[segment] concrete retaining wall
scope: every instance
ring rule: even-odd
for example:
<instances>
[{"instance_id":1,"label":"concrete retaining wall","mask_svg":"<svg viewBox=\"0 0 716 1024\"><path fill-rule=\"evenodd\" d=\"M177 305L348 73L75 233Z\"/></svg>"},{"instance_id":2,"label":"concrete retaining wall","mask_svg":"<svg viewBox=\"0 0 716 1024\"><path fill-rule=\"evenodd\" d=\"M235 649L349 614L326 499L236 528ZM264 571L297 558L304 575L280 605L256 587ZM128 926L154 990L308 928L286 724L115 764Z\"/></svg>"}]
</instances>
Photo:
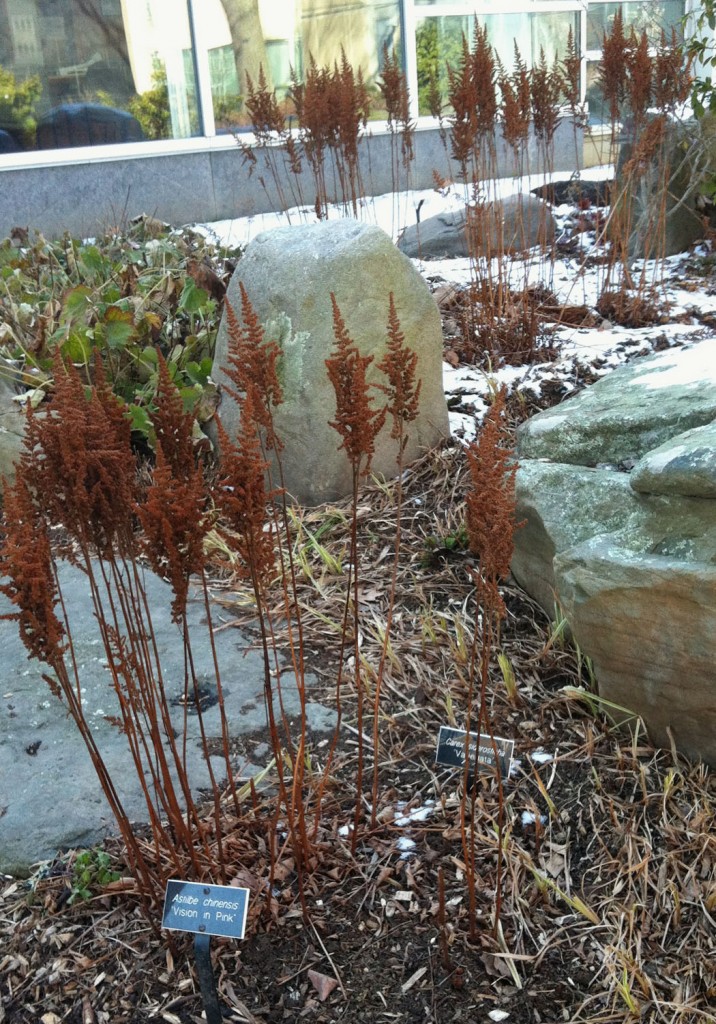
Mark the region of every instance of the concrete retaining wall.
<instances>
[{"instance_id":1,"label":"concrete retaining wall","mask_svg":"<svg viewBox=\"0 0 716 1024\"><path fill-rule=\"evenodd\" d=\"M265 150L255 148L256 164L247 161L236 142L223 139L191 140L181 150L181 143L159 145L146 143L94 148L88 160L86 148L75 155L70 149L53 153L43 165L17 166L22 154L0 159L0 238L6 237L15 226L41 231L49 239L67 232L84 238L121 225L128 219L144 212L176 225L246 216L296 205L291 191L292 175L282 174L285 203L279 197ZM405 170L400 166L399 188L430 188L434 185L433 172L447 179L458 177L459 169L451 160L437 128L418 128L415 138L416 157L407 179ZM366 137L360 146L362 186L366 195L379 195L393 190L390 134L378 133ZM574 135L571 120L562 121L555 140L554 170L572 170L575 165ZM498 144L498 172L507 177L514 171L511 155L501 139ZM313 207L316 196L310 173L304 168L301 180L303 201ZM529 165L531 172L541 171L536 143L531 139ZM269 151L278 167L282 167L283 153L277 148ZM325 175L330 189L334 179L331 166Z\"/></svg>"}]
</instances>

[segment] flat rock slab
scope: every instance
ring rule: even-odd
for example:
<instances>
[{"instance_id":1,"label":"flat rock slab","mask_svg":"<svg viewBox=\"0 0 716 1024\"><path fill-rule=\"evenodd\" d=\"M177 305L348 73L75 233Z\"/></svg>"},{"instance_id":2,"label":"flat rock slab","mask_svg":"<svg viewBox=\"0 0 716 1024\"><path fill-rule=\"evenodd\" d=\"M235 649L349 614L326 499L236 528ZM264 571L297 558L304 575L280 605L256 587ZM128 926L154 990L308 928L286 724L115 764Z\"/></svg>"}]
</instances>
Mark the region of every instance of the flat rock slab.
<instances>
[{"instance_id":1,"label":"flat rock slab","mask_svg":"<svg viewBox=\"0 0 716 1024\"><path fill-rule=\"evenodd\" d=\"M516 535L512 570L517 580L553 616L557 604L582 651L592 659L600 695L615 706L640 714L654 743L675 747L689 756L716 765L716 524L716 349L711 338L687 348L669 350L617 370L563 404L535 416L520 428L516 482L517 518L527 523Z\"/></svg>"},{"instance_id":2,"label":"flat rock slab","mask_svg":"<svg viewBox=\"0 0 716 1024\"><path fill-rule=\"evenodd\" d=\"M114 831L114 822L77 727L41 676L45 666L28 659L15 622L0 621L0 642L3 651L0 673L0 872L25 875L33 863L53 858L59 849L95 844ZM89 596L87 576L65 563L60 566L60 580L71 623L87 717L93 721L97 742L131 820L146 822L147 811L124 736L106 718L117 706ZM268 759L262 658L249 639L234 627L214 632L231 737L250 736L257 741L256 760ZM163 673L177 728L183 728L183 649L179 630L170 617L171 591L166 583L147 572L145 586ZM203 599L197 592L189 601L188 618L197 675L209 705L202 715L210 738L221 737L219 708L212 700L216 687ZM208 785L208 772L199 744L198 720L195 713L188 716L188 774L195 794ZM315 732L331 732L335 725L335 712L313 701L308 706L309 727ZM295 680L290 671L280 675L284 705L289 718L298 717L299 703ZM231 615L217 604L212 609L214 630ZM238 762L237 771L243 777L256 773L257 764ZM213 758L215 774L223 780L223 758ZM10 602L0 596L0 615L10 611Z\"/></svg>"},{"instance_id":3,"label":"flat rock slab","mask_svg":"<svg viewBox=\"0 0 716 1024\"><path fill-rule=\"evenodd\" d=\"M591 466L619 463L640 458L684 431L711 423L716 417L716 351L714 339L707 339L688 349L675 348L637 361L606 376L564 403L538 414L522 425L518 432L519 454L522 459L548 459L553 462Z\"/></svg>"},{"instance_id":4,"label":"flat rock slab","mask_svg":"<svg viewBox=\"0 0 716 1024\"><path fill-rule=\"evenodd\" d=\"M657 494L673 494L716 499L716 421L702 427L698 427L680 434L654 449L641 459L634 467L631 474L631 486L639 492Z\"/></svg>"}]
</instances>

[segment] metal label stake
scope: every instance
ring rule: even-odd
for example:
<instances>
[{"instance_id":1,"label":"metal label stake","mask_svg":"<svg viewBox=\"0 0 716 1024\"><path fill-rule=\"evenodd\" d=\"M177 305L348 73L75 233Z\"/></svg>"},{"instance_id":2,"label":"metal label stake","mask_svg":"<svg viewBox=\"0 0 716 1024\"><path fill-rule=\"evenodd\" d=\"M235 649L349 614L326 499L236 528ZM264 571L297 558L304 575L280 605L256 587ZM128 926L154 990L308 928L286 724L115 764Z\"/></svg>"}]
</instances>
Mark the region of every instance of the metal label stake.
<instances>
[{"instance_id":1,"label":"metal label stake","mask_svg":"<svg viewBox=\"0 0 716 1024\"><path fill-rule=\"evenodd\" d=\"M230 886L221 886L175 880L168 880L161 926L167 929L193 933L195 962L207 1024L222 1024L222 1015L211 961L210 940L212 935L243 939L248 908L249 889Z\"/></svg>"},{"instance_id":2,"label":"metal label stake","mask_svg":"<svg viewBox=\"0 0 716 1024\"><path fill-rule=\"evenodd\" d=\"M211 961L210 944L211 939L210 935L196 932L194 940L194 950L196 967L207 1024L222 1024L222 1015Z\"/></svg>"}]
</instances>

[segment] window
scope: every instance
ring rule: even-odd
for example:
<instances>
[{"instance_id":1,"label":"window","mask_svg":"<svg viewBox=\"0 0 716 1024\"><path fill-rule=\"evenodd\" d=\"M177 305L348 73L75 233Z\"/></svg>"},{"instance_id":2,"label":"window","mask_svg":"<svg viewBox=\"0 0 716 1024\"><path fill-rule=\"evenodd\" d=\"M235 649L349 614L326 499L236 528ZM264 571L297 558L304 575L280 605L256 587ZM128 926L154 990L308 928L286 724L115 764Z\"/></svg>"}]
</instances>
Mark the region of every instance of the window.
<instances>
[{"instance_id":1,"label":"window","mask_svg":"<svg viewBox=\"0 0 716 1024\"><path fill-rule=\"evenodd\" d=\"M684 14L684 0L624 0L624 2L594 2L589 4L587 19L587 50L601 50L604 35L609 32L617 11L621 11L626 33L632 27L638 32L646 30L652 44L657 45L663 30L669 38L673 28L681 38L681 24Z\"/></svg>"},{"instance_id":2,"label":"window","mask_svg":"<svg viewBox=\"0 0 716 1024\"><path fill-rule=\"evenodd\" d=\"M586 92L590 124L596 127L609 121L609 113L605 107L600 77L599 64L604 36L610 32L617 12L621 12L626 34L633 28L638 34L645 30L653 47L658 45L663 31L669 41L674 30L678 39L682 39L685 8L685 0L612 0L612 2L590 2L587 15L586 39L587 49Z\"/></svg>"},{"instance_id":3,"label":"window","mask_svg":"<svg viewBox=\"0 0 716 1024\"><path fill-rule=\"evenodd\" d=\"M59 0L53 3L41 0L0 0L0 152L189 136L199 131L192 62L186 68L181 52L192 46L185 0Z\"/></svg>"},{"instance_id":4,"label":"window","mask_svg":"<svg viewBox=\"0 0 716 1024\"><path fill-rule=\"evenodd\" d=\"M0 153L107 142L185 138L194 135L252 128L246 106L247 74L256 85L261 67L283 110L290 116L291 73L301 78L311 59L320 67L332 67L343 51L356 72L360 69L372 99L372 116L382 118L379 84L385 49L396 51L408 76L414 113L429 114L430 81L436 79L444 106L448 90L447 67L459 63L463 36L472 39L475 19L487 28L488 38L508 71L513 67L515 40L526 65L534 65L543 49L549 62L564 54L569 29L584 58L586 91L592 123L599 124L603 118L598 70L603 38L620 10L627 28L645 29L656 46L662 31L681 30L686 0L0 0Z\"/></svg>"},{"instance_id":5,"label":"window","mask_svg":"<svg viewBox=\"0 0 716 1024\"><path fill-rule=\"evenodd\" d=\"M442 103L446 104L448 88L448 68L457 66L460 60L463 35L469 42L472 38L475 22L487 29L488 40L494 48L502 63L508 70L513 67L515 42L524 61L529 67L539 60L542 50L550 63L564 54L570 29L577 46L579 39L579 14L576 10L552 11L509 11L497 14L436 15L416 18L416 37L419 114L430 113L428 97L433 77L438 82Z\"/></svg>"},{"instance_id":6,"label":"window","mask_svg":"<svg viewBox=\"0 0 716 1024\"><path fill-rule=\"evenodd\" d=\"M341 58L341 48L356 71L360 68L370 91L377 98L376 78L380 74L383 46L400 51L400 0L243 0L201 0L201 17L197 24L200 53L206 53L214 118L219 132L235 127L251 127L244 103L248 74L256 86L261 68L267 82L290 114L291 69L300 77L312 58L318 66L331 66Z\"/></svg>"}]
</instances>

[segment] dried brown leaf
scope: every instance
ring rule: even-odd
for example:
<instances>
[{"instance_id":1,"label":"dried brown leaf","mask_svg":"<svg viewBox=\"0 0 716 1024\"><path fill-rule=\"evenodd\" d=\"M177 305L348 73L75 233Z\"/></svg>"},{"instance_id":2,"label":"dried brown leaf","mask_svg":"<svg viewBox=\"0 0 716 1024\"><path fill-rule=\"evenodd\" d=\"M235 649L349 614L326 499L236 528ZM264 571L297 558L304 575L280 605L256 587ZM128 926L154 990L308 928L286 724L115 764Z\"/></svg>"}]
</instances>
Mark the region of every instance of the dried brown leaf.
<instances>
[{"instance_id":1,"label":"dried brown leaf","mask_svg":"<svg viewBox=\"0 0 716 1024\"><path fill-rule=\"evenodd\" d=\"M311 969L308 972L308 977L316 991L321 1002L325 1002L328 997L338 986L338 981L334 978Z\"/></svg>"}]
</instances>

